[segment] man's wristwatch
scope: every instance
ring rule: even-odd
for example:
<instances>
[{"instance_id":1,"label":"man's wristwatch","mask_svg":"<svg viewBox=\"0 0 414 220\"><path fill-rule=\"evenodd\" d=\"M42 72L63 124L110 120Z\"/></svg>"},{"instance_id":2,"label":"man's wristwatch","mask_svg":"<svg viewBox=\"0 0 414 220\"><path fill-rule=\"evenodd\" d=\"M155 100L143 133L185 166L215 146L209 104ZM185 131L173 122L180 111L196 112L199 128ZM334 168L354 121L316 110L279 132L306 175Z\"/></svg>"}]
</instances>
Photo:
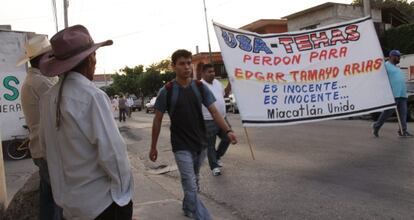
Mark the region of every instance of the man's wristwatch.
<instances>
[{"instance_id":1,"label":"man's wristwatch","mask_svg":"<svg viewBox=\"0 0 414 220\"><path fill-rule=\"evenodd\" d=\"M227 134L231 132L235 132L231 129L229 129L226 131L226 135Z\"/></svg>"}]
</instances>

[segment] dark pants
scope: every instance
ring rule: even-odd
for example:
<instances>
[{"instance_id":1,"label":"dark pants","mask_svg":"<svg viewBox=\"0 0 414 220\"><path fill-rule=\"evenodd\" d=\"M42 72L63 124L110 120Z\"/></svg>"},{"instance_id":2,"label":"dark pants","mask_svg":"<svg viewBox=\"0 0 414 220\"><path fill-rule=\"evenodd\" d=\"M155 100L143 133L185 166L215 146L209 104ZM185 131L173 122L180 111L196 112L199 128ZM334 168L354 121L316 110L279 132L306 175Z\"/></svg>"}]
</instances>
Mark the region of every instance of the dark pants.
<instances>
[{"instance_id":1,"label":"dark pants","mask_svg":"<svg viewBox=\"0 0 414 220\"><path fill-rule=\"evenodd\" d=\"M99 215L95 220L131 220L132 218L133 208L133 204L131 200L127 205L123 206L122 207L117 204L114 202Z\"/></svg>"},{"instance_id":2,"label":"dark pants","mask_svg":"<svg viewBox=\"0 0 414 220\"><path fill-rule=\"evenodd\" d=\"M128 116L130 119L133 109L132 107L128 107Z\"/></svg>"},{"instance_id":3,"label":"dark pants","mask_svg":"<svg viewBox=\"0 0 414 220\"><path fill-rule=\"evenodd\" d=\"M210 120L206 120L205 123L206 130L207 136L208 160L211 171L212 170L217 167L219 167L218 163L217 165L217 160L218 160L224 155L228 148L230 144L230 141L226 133L219 128L215 122L216 121ZM217 135L220 139L220 142L216 151L216 139Z\"/></svg>"},{"instance_id":4,"label":"dark pants","mask_svg":"<svg viewBox=\"0 0 414 220\"><path fill-rule=\"evenodd\" d=\"M399 114L403 133L407 131L407 122L406 124L407 116L407 98L395 98L395 101L397 105L397 109ZM382 113L375 124L373 125L374 129L380 130L380 129L385 122L393 113L395 109L389 109L382 112Z\"/></svg>"},{"instance_id":5,"label":"dark pants","mask_svg":"<svg viewBox=\"0 0 414 220\"><path fill-rule=\"evenodd\" d=\"M53 198L48 169L46 160L42 158L34 158L33 160L35 164L39 168L40 182L39 194L40 206L40 220L59 220L63 219L63 209L56 205Z\"/></svg>"},{"instance_id":6,"label":"dark pants","mask_svg":"<svg viewBox=\"0 0 414 220\"><path fill-rule=\"evenodd\" d=\"M127 109L125 108L119 108L119 121L122 122L120 121L125 121L126 119Z\"/></svg>"}]
</instances>

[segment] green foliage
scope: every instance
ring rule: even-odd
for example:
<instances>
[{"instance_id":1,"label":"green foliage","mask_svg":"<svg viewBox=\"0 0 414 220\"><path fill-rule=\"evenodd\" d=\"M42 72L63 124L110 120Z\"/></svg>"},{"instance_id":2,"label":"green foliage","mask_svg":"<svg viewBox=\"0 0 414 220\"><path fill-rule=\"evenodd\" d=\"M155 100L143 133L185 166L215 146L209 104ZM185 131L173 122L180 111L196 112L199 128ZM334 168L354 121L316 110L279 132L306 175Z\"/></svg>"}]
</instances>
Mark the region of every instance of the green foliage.
<instances>
[{"instance_id":1,"label":"green foliage","mask_svg":"<svg viewBox=\"0 0 414 220\"><path fill-rule=\"evenodd\" d=\"M402 13L407 16L407 17L410 22L414 22L414 3L412 0L409 4L407 0L371 0L371 7L374 8L390 8L394 7ZM363 0L353 0L352 5L362 6L363 4Z\"/></svg>"},{"instance_id":2,"label":"green foliage","mask_svg":"<svg viewBox=\"0 0 414 220\"><path fill-rule=\"evenodd\" d=\"M118 93L127 94L134 94L138 97L140 95L139 84L139 79L141 74L142 76L143 72L143 65L139 65L132 68L131 68L127 66L120 70L122 74L117 73L112 77L114 82L112 86L114 87L114 90Z\"/></svg>"},{"instance_id":3,"label":"green foliage","mask_svg":"<svg viewBox=\"0 0 414 220\"><path fill-rule=\"evenodd\" d=\"M175 73L172 72L171 66L169 60L166 59L156 63L151 64L145 71L143 65L139 65L131 68L127 66L117 72L113 77L113 84L109 87L102 88L108 95L121 94L134 94L138 97L143 96L154 96L163 85L167 82L175 78Z\"/></svg>"},{"instance_id":4,"label":"green foliage","mask_svg":"<svg viewBox=\"0 0 414 220\"><path fill-rule=\"evenodd\" d=\"M117 93L113 86L112 85L108 86L103 86L99 88L104 91L109 97L116 95Z\"/></svg>"},{"instance_id":5,"label":"green foliage","mask_svg":"<svg viewBox=\"0 0 414 220\"><path fill-rule=\"evenodd\" d=\"M146 70L148 72L156 72L163 73L172 72L171 65L171 61L169 59L165 59L161 61L160 62L151 64Z\"/></svg>"},{"instance_id":6,"label":"green foliage","mask_svg":"<svg viewBox=\"0 0 414 220\"><path fill-rule=\"evenodd\" d=\"M409 54L414 53L414 24L410 24L406 25L402 25L398 27L390 29L386 31L384 36L382 42L383 51L385 52L384 55L387 55L388 52L393 49L397 49L401 51L401 53L405 54Z\"/></svg>"}]
</instances>

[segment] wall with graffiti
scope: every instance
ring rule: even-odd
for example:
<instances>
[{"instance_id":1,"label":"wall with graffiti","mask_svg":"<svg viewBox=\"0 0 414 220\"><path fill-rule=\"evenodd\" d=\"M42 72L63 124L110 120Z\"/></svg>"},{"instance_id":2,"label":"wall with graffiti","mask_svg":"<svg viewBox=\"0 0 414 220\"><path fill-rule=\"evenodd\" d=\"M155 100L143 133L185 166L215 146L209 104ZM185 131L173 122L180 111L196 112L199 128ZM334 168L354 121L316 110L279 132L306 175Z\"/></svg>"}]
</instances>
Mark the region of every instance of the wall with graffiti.
<instances>
[{"instance_id":1,"label":"wall with graffiti","mask_svg":"<svg viewBox=\"0 0 414 220\"><path fill-rule=\"evenodd\" d=\"M25 125L25 121L20 100L20 90L26 74L26 66L16 67L16 61L24 55L24 47L26 39L26 33L22 32L4 31L0 31L0 116L1 138L4 141L15 138L13 137L27 134L27 131L22 127Z\"/></svg>"}]
</instances>

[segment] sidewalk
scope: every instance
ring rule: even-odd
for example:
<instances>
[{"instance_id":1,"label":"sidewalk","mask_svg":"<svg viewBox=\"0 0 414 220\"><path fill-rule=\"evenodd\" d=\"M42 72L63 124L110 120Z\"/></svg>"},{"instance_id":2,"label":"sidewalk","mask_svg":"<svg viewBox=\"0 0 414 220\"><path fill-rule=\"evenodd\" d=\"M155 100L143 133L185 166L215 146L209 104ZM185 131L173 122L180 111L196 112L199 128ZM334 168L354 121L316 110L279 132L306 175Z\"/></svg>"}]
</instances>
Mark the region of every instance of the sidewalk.
<instances>
[{"instance_id":1,"label":"sidewalk","mask_svg":"<svg viewBox=\"0 0 414 220\"><path fill-rule=\"evenodd\" d=\"M149 167L153 166L162 165L174 166L175 164L172 154L169 139L168 117L164 117L163 126L158 143L158 159L156 163L149 162L147 158L151 136L152 119L138 117L133 115L127 122L117 122L121 131L128 130L133 133L139 133L143 138L139 140L133 140L123 133L124 138L128 145L128 151L135 182L135 189L133 201L134 203L134 219L145 220L185 220L190 219L183 215L182 208L182 201L183 195L180 181L178 177L178 171L172 171L168 174L162 174L158 175L149 173ZM240 219L237 214L233 212L223 204L220 204L207 197L201 192L201 199L210 212L214 220L233 220ZM134 152L133 148L139 148L138 152Z\"/></svg>"},{"instance_id":2,"label":"sidewalk","mask_svg":"<svg viewBox=\"0 0 414 220\"><path fill-rule=\"evenodd\" d=\"M131 163L135 164L133 168L133 173L135 182L134 205L134 219L139 220L177 220L182 219L184 220L189 219L184 216L181 210L182 199L183 197L181 187L181 183L170 177L159 175L146 174L142 162L140 162L138 158L131 158ZM209 210L214 219L221 220L234 220L238 218L229 211L210 199L201 194L201 199ZM137 169L136 164L140 164L143 166Z\"/></svg>"}]
</instances>

